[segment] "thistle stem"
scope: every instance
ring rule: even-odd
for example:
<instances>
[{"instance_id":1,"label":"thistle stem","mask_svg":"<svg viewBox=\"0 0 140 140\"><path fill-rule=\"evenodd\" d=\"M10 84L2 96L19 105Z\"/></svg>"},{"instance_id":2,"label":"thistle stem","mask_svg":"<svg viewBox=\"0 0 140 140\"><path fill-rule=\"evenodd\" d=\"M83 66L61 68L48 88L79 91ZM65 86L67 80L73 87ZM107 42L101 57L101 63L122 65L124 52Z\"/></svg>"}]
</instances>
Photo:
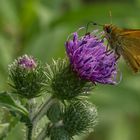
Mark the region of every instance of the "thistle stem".
<instances>
[{"instance_id":1,"label":"thistle stem","mask_svg":"<svg viewBox=\"0 0 140 140\"><path fill-rule=\"evenodd\" d=\"M46 128L45 126L41 132L40 132L36 139L37 140L44 140L47 136L48 127L46 123Z\"/></svg>"},{"instance_id":2,"label":"thistle stem","mask_svg":"<svg viewBox=\"0 0 140 140\"><path fill-rule=\"evenodd\" d=\"M32 140L32 134L33 128L33 124L31 120L33 113L33 108L34 104L33 99L29 99L31 100L28 100L28 105L29 115L29 119L26 124L27 130L27 140Z\"/></svg>"},{"instance_id":3,"label":"thistle stem","mask_svg":"<svg viewBox=\"0 0 140 140\"><path fill-rule=\"evenodd\" d=\"M40 108L35 114L34 116L34 110L33 106L34 106L33 100L29 100L28 105L29 115L29 119L27 123L26 122L27 132L27 140L32 140L32 135L34 128L39 120L44 116L50 107L53 103L57 102L57 99L52 96L40 107ZM47 130L45 128L42 133L40 138L39 139L39 140L43 140L44 137L46 137L46 134L43 133L46 133ZM43 139L42 137L43 135Z\"/></svg>"},{"instance_id":4,"label":"thistle stem","mask_svg":"<svg viewBox=\"0 0 140 140\"><path fill-rule=\"evenodd\" d=\"M42 130L38 136L36 140L44 140L48 135L49 137L49 131L48 131L50 128L51 126L52 128L52 124L48 124L48 126L46 123L46 125ZM61 120L56 123L54 124L53 125L55 127L63 126L63 121Z\"/></svg>"},{"instance_id":5,"label":"thistle stem","mask_svg":"<svg viewBox=\"0 0 140 140\"><path fill-rule=\"evenodd\" d=\"M27 140L32 140L32 133L33 127L32 123L30 124L26 124L27 128Z\"/></svg>"},{"instance_id":6,"label":"thistle stem","mask_svg":"<svg viewBox=\"0 0 140 140\"><path fill-rule=\"evenodd\" d=\"M44 116L50 107L53 103L57 102L57 99L52 96L42 105L42 107L38 110L40 111L36 111L38 112L33 116L31 120L32 120L33 125L35 126L38 121Z\"/></svg>"}]
</instances>

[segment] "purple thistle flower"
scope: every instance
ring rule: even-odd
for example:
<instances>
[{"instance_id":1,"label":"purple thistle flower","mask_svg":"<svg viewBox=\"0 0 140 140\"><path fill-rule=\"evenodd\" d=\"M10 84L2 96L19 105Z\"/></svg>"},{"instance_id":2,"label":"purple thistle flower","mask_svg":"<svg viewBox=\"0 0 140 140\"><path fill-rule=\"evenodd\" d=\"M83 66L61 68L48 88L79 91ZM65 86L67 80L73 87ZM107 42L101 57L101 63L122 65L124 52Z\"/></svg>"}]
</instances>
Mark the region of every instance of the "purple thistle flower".
<instances>
[{"instance_id":1,"label":"purple thistle flower","mask_svg":"<svg viewBox=\"0 0 140 140\"><path fill-rule=\"evenodd\" d=\"M66 51L70 61L70 63L74 71L82 78L90 81L94 83L96 82L104 84L116 84L117 78L116 57L114 53L109 50L107 50L107 47L103 44L103 40L99 40L97 37L90 34L87 34L79 38L78 37L78 33L76 32L74 33L73 34L73 39L67 41L65 47L66 45Z\"/></svg>"},{"instance_id":2,"label":"purple thistle flower","mask_svg":"<svg viewBox=\"0 0 140 140\"><path fill-rule=\"evenodd\" d=\"M12 62L9 66L9 74L10 84L13 89L15 93L19 94L19 95L29 99L36 97L40 95L43 89L43 87L42 83L46 82L45 81L44 72L44 68L42 64L36 59L31 56L26 55L22 55L24 56L19 57Z\"/></svg>"},{"instance_id":3,"label":"purple thistle flower","mask_svg":"<svg viewBox=\"0 0 140 140\"><path fill-rule=\"evenodd\" d=\"M18 60L18 65L23 68L30 70L34 69L37 65L35 61L31 56L25 55L23 56L19 58L18 58L17 62Z\"/></svg>"}]
</instances>

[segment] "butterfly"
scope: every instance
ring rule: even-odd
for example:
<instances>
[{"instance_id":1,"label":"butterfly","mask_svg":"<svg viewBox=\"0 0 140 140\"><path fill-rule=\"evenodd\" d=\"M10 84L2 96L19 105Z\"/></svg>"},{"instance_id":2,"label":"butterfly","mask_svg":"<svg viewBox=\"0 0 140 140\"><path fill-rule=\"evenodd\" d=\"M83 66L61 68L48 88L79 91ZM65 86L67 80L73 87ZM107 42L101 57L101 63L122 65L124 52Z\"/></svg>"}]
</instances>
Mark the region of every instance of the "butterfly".
<instances>
[{"instance_id":1,"label":"butterfly","mask_svg":"<svg viewBox=\"0 0 140 140\"><path fill-rule=\"evenodd\" d=\"M114 50L118 58L122 55L128 65L132 68L133 72L137 73L140 69L140 29L128 29L122 28L112 24L104 24L104 25L96 23L97 22L90 21L87 25L86 30L86 34L88 29L89 24L95 25L102 26L105 34L105 36L104 36L107 40L110 47L110 48Z\"/></svg>"},{"instance_id":2,"label":"butterfly","mask_svg":"<svg viewBox=\"0 0 140 140\"><path fill-rule=\"evenodd\" d=\"M102 26L105 33L105 37L107 40L111 48L115 50L115 51L118 56L118 58L121 54L127 63L132 69L135 73L139 71L140 67L140 29L126 29L118 27L112 24L106 24Z\"/></svg>"}]
</instances>

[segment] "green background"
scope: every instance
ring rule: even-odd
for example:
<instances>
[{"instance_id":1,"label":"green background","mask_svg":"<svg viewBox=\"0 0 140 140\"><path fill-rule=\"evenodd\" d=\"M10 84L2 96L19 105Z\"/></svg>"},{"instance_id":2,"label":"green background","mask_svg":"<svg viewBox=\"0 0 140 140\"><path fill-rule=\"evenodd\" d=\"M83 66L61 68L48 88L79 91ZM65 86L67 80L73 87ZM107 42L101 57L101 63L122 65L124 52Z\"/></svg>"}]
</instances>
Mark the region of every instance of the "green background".
<instances>
[{"instance_id":1,"label":"green background","mask_svg":"<svg viewBox=\"0 0 140 140\"><path fill-rule=\"evenodd\" d=\"M64 44L67 38L70 33L76 31L79 27L84 26L90 21L96 21L101 24L110 23L112 18L108 15L111 10L113 24L121 27L130 28L140 28L140 0L66 0L0 0L0 90L8 90L7 82L8 68L8 64L12 62L16 57L26 53L31 55L45 62L50 63L52 59L63 58L65 57L65 49ZM83 140L140 140L140 74L134 74L126 64L122 58L119 61L119 70L122 74L122 80L120 84L115 86L101 85L96 86L90 98L91 101L97 106L99 114L99 122L95 129L95 131L88 136L77 137L76 139ZM25 134L22 129L25 127L21 124L16 124L16 120L5 110L1 108L0 119L0 139L8 140L22 140ZM10 131L5 139L2 136L9 131ZM13 123L10 127L9 129L9 122ZM93 27L94 29L99 27Z\"/></svg>"}]
</instances>

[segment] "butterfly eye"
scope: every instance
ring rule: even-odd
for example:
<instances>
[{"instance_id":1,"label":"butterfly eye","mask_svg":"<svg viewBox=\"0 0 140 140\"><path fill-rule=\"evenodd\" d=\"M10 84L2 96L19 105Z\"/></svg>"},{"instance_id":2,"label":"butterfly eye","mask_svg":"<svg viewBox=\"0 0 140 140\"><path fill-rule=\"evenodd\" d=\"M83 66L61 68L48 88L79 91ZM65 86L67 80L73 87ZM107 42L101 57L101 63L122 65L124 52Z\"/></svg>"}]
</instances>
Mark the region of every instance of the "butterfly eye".
<instances>
[{"instance_id":1,"label":"butterfly eye","mask_svg":"<svg viewBox=\"0 0 140 140\"><path fill-rule=\"evenodd\" d=\"M111 33L112 30L110 29L112 28L106 27L106 31L107 33Z\"/></svg>"}]
</instances>

